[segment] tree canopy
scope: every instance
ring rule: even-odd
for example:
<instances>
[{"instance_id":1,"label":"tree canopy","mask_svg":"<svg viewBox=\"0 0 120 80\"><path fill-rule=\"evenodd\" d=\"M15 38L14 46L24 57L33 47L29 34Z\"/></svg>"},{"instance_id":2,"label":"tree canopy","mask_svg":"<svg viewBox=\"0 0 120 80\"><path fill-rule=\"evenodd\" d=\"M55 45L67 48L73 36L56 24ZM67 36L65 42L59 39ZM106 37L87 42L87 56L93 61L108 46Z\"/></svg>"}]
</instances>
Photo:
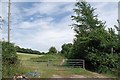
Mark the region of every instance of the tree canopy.
<instances>
[{"instance_id":1,"label":"tree canopy","mask_svg":"<svg viewBox=\"0 0 120 80\"><path fill-rule=\"evenodd\" d=\"M107 73L105 72L109 71L114 72L116 71L116 73L119 66L119 62L120 46L120 36L118 36L112 28L110 28L107 30L104 29L106 28L105 21L99 20L98 15L95 14L95 10L97 10L91 6L91 5L86 2L82 1L84 2L78 2L74 5L76 6L73 10L75 14L71 16L72 20L76 23L72 24L72 27L76 34L74 40L73 45L71 45L72 47L72 51L69 46L70 45L65 45L65 43L62 47L62 49L61 53L65 53L64 54L67 58L80 59L85 59L86 63L86 69L91 69L89 70L100 72L100 73L103 72ZM69 53L69 58L68 56Z\"/></svg>"},{"instance_id":2,"label":"tree canopy","mask_svg":"<svg viewBox=\"0 0 120 80\"><path fill-rule=\"evenodd\" d=\"M51 54L57 54L57 51L55 47L52 47L50 48L48 53Z\"/></svg>"}]
</instances>

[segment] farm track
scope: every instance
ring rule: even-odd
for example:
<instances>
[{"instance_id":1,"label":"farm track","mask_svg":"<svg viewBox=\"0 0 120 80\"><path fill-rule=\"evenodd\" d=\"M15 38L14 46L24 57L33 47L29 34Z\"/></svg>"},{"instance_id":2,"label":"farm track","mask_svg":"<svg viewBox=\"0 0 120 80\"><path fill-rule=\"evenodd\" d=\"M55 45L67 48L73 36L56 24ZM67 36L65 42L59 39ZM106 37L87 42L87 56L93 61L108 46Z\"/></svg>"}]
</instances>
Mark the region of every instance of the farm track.
<instances>
[{"instance_id":1,"label":"farm track","mask_svg":"<svg viewBox=\"0 0 120 80\"><path fill-rule=\"evenodd\" d=\"M81 68L77 69L78 68L67 68L63 67L51 66L47 66L45 62L41 63L41 62L38 63L37 61L37 63L30 60L32 58L36 58L40 57L38 58L45 56L43 55L38 55L30 54L18 53L18 57L22 62L22 66L20 66L24 69L30 69L31 72L37 72L41 74L41 78L107 78L107 77L101 74L96 73L85 70ZM58 64L63 64L63 60L62 58L60 63L59 61Z\"/></svg>"}]
</instances>

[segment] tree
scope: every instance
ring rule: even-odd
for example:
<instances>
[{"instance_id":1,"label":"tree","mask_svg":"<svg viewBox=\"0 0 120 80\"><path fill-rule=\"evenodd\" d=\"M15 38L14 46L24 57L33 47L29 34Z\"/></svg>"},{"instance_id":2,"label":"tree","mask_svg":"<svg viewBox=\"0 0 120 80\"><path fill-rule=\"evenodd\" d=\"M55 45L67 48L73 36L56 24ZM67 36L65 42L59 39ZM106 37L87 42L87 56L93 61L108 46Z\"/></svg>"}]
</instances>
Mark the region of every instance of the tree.
<instances>
[{"instance_id":1,"label":"tree","mask_svg":"<svg viewBox=\"0 0 120 80\"><path fill-rule=\"evenodd\" d=\"M39 54L39 55L43 53L38 52L40 51L30 49L20 48L19 46L15 46L17 52L25 53L32 54Z\"/></svg>"},{"instance_id":2,"label":"tree","mask_svg":"<svg viewBox=\"0 0 120 80\"><path fill-rule=\"evenodd\" d=\"M76 8L74 9L73 9L76 15L74 16L72 16L72 21L73 19L76 23L71 25L73 26L75 33L76 31L76 37L80 36L83 37L81 36L86 36L91 32L96 29L101 28L105 28L104 24L106 23L104 22L103 22L97 18L97 15L94 15L94 10L96 10L92 7L91 6L91 5L86 2L78 2L75 4Z\"/></svg>"},{"instance_id":3,"label":"tree","mask_svg":"<svg viewBox=\"0 0 120 80\"><path fill-rule=\"evenodd\" d=\"M120 42L119 39L119 38L115 33L113 29L105 30L105 22L102 21L98 19L98 16L94 14L95 9L89 4L86 2L78 2L75 4L76 8L74 9L73 9L76 15L73 15L72 18L75 22L76 23L72 24L72 28L73 28L76 34L74 40L73 44L73 48L72 52L70 56L70 58L81 59L85 59L86 63L87 63L86 66L87 70L89 67L89 69L94 70L99 72L114 71L115 68L115 71L118 66L118 56L116 55L119 53L120 53L118 49L120 48L118 46ZM112 54L114 53L118 53L116 54Z\"/></svg>"},{"instance_id":4,"label":"tree","mask_svg":"<svg viewBox=\"0 0 120 80\"><path fill-rule=\"evenodd\" d=\"M105 22L103 22L97 18L97 15L94 15L94 10L96 10L92 7L91 6L91 5L86 2L78 2L75 4L76 8L74 9L73 9L76 15L74 16L72 16L72 20L73 20L77 23L73 24L72 23L73 28L76 33L74 41L73 50L74 53L73 53L71 57L74 58L82 58L84 59L87 54L87 51L89 47L88 45L89 41L93 40L94 38L95 40L97 39L93 36L89 37L89 35L96 30L104 30L105 26ZM91 47L93 48L92 45Z\"/></svg>"},{"instance_id":5,"label":"tree","mask_svg":"<svg viewBox=\"0 0 120 80\"><path fill-rule=\"evenodd\" d=\"M63 44L62 47L61 54L65 56L66 58L70 58L69 57L72 52L73 45L70 43L66 44Z\"/></svg>"},{"instance_id":6,"label":"tree","mask_svg":"<svg viewBox=\"0 0 120 80\"><path fill-rule=\"evenodd\" d=\"M56 48L54 47L52 47L50 48L48 53L52 54L56 54L57 52Z\"/></svg>"}]
</instances>

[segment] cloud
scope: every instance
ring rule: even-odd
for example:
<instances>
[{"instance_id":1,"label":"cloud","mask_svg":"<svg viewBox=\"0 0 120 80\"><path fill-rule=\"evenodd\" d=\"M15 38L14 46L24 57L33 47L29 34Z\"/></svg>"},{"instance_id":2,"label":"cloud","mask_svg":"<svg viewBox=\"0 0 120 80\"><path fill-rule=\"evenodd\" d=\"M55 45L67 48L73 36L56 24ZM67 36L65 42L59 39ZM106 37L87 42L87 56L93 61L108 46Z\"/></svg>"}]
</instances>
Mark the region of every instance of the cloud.
<instances>
[{"instance_id":1,"label":"cloud","mask_svg":"<svg viewBox=\"0 0 120 80\"><path fill-rule=\"evenodd\" d=\"M72 2L81 1L83 0L10 0L13 2ZM85 0L88 2L118 2L120 0L101 0L103 1L99 0ZM2 0L2 2L7 2L9 0Z\"/></svg>"},{"instance_id":2,"label":"cloud","mask_svg":"<svg viewBox=\"0 0 120 80\"><path fill-rule=\"evenodd\" d=\"M1 13L3 19L6 20L7 20L8 9L7 5L8 7L7 3L2 3L2 8L0 13Z\"/></svg>"},{"instance_id":3,"label":"cloud","mask_svg":"<svg viewBox=\"0 0 120 80\"><path fill-rule=\"evenodd\" d=\"M31 45L31 48L36 49L42 51L46 51L52 46L54 46L58 49L56 50L60 50L62 45L62 44L66 43L71 42L73 41L74 33L70 26L67 26L71 24L71 22L69 18L67 18L71 15L68 16L64 18L58 23L57 24L55 23L51 23L51 20L48 20L51 18L46 19L47 21L47 22L44 20L36 20L35 22L31 23L32 22L27 22L26 26L24 23L20 23L22 24L17 27L27 26L22 28L25 28L23 29L30 28L37 30L35 31L37 32L33 33L28 30L29 34L23 35L25 34L21 35L14 35L14 40L12 41L16 42L16 44L29 48ZM36 23L38 24L35 24Z\"/></svg>"},{"instance_id":4,"label":"cloud","mask_svg":"<svg viewBox=\"0 0 120 80\"><path fill-rule=\"evenodd\" d=\"M100 2L98 3L97 1L96 3L92 3L92 6L95 8L97 8L95 11L96 14L98 14L98 18L101 20L106 21L106 27L107 25L106 29L108 28L112 28L115 29L114 26L115 25L117 25L118 13L118 3L116 2Z\"/></svg>"},{"instance_id":5,"label":"cloud","mask_svg":"<svg viewBox=\"0 0 120 80\"><path fill-rule=\"evenodd\" d=\"M29 8L29 10L26 9L26 7L23 7L21 10L18 6L17 8L17 4L18 4L21 5L18 3L16 4L13 4L12 6L14 10L12 11L13 15L12 13L13 19L12 17L12 22L11 29L12 27L11 34L11 41L15 43L17 45L21 45L19 46L29 48L36 49L42 51L48 51L48 50L51 46L55 46L59 51L61 49L61 45L65 43L71 42L73 41L74 33L70 26L68 25L71 25L70 12L69 14L62 17L60 17L59 22L56 22L57 17L53 17L54 13L56 13L55 15L60 16L61 16L62 13L64 13L72 11L72 6L74 5L68 5L68 8L66 4L70 4L68 3L57 3L53 5L53 3L47 3L48 6L52 8L47 9L46 7L45 9L45 3L40 3L36 4L36 2L33 7ZM37 8L38 4L39 6L38 8L43 5L44 7L42 7L43 9L37 9ZM36 14L38 15L34 15L37 13L44 14L43 16L42 15ZM64 8L66 9L64 10L65 9L61 10L61 5ZM36 9L36 11L34 12L30 11L33 10ZM25 20L24 20L27 16L28 20ZM61 11L61 14L60 14L56 12L59 12ZM56 11L52 11L55 9L56 9ZM41 11L44 10L45 10L45 12ZM32 20L30 20L28 19L30 19L32 18ZM25 12L26 14L22 13ZM44 15L48 15L46 16L44 16ZM14 20L14 24L13 22Z\"/></svg>"},{"instance_id":6,"label":"cloud","mask_svg":"<svg viewBox=\"0 0 120 80\"><path fill-rule=\"evenodd\" d=\"M12 13L11 17L12 22L11 27L11 41L18 45L22 47L36 49L40 51L48 51L48 50L51 46L55 46L59 51L61 49L61 45L65 43L71 43L73 42L74 34L75 34L73 30L72 30L70 25L73 23L70 17L73 13L74 15L73 11L74 3L67 3L59 2L61 3L55 2L43 2L41 3L12 3ZM96 7L97 9L95 13L98 14L99 14L99 18L106 21L108 26L112 26L115 24L117 16L117 8L114 3L92 3L94 4L90 3L94 6L92 7ZM5 9L5 12L3 9L5 19L7 19L6 15L7 11ZM5 31L4 32L3 37L7 38L7 35ZM115 8L113 12L113 9L110 7L114 7ZM6 9L6 6L4 6L5 8ZM6 29L7 28L3 29L6 30ZM116 15L113 15L114 14Z\"/></svg>"},{"instance_id":7,"label":"cloud","mask_svg":"<svg viewBox=\"0 0 120 80\"><path fill-rule=\"evenodd\" d=\"M60 2L61 3L55 2L44 2L42 3L37 3L33 4L33 7L31 8L26 8L28 9L24 8L24 10L27 16L30 16L36 14L43 15L43 14L51 16L52 15L56 15L61 14L65 12L72 12L70 11L72 7L72 5L70 5L74 3L66 3Z\"/></svg>"}]
</instances>

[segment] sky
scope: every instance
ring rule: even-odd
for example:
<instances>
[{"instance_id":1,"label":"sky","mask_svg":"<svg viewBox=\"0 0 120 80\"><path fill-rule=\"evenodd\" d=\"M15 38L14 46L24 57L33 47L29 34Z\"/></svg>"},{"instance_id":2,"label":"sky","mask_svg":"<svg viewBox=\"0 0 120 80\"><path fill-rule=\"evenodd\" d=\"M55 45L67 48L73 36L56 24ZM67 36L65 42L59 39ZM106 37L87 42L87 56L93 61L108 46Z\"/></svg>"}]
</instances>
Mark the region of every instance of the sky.
<instances>
[{"instance_id":1,"label":"sky","mask_svg":"<svg viewBox=\"0 0 120 80\"><path fill-rule=\"evenodd\" d=\"M11 7L11 32L10 36L11 42L15 43L15 45L19 45L20 47L29 48L36 50L47 52L48 50L51 46L54 46L58 49L56 50L61 50L61 46L65 43L72 43L74 38L75 33L74 32L70 25L73 23L75 23L71 20L71 16L74 15L73 8L75 8L75 2L34 2L29 2L25 1L27 2L12 2ZM107 28L111 28L110 27L114 28L114 25L117 25L118 13L118 3L116 2L88 2L90 3L92 7L97 8L95 11L95 14L98 14L99 19L107 22L106 23ZM7 6L8 6L6 2L3 2L2 5L2 14L1 14L4 21L2 27L2 39L7 40Z\"/></svg>"}]
</instances>

